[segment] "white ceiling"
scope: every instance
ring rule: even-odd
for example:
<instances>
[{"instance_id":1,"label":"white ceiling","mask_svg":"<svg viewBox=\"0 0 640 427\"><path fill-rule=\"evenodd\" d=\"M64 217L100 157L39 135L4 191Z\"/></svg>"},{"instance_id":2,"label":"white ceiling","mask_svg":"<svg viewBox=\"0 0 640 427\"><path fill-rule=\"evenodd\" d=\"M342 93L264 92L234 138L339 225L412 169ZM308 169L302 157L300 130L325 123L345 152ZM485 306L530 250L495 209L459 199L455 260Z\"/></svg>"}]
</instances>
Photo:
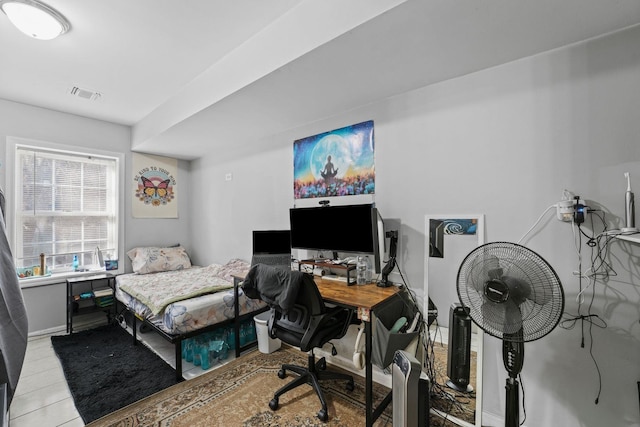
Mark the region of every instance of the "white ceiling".
<instances>
[{"instance_id":1,"label":"white ceiling","mask_svg":"<svg viewBox=\"0 0 640 427\"><path fill-rule=\"evenodd\" d=\"M191 0L47 0L48 4L66 16L72 27L70 32L50 42L31 39L19 32L0 13L0 98L132 126L132 149L188 159L199 157L205 152L252 141L282 132L389 96L625 28L640 23L640 2L634 0L349 0ZM86 100L67 93L74 86L102 93L97 101Z\"/></svg>"}]
</instances>

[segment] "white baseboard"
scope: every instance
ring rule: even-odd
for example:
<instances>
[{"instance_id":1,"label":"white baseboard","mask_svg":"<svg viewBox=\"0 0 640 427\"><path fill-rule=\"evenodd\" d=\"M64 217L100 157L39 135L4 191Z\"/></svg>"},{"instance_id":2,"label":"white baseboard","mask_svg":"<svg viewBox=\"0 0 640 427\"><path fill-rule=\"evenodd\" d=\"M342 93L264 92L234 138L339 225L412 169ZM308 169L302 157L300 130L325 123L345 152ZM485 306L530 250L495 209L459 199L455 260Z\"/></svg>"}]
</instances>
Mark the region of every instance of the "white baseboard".
<instances>
[{"instance_id":1,"label":"white baseboard","mask_svg":"<svg viewBox=\"0 0 640 427\"><path fill-rule=\"evenodd\" d=\"M483 410L482 417L482 423L483 427L501 427L505 425L505 420L503 415L498 415L484 411Z\"/></svg>"},{"instance_id":2,"label":"white baseboard","mask_svg":"<svg viewBox=\"0 0 640 427\"><path fill-rule=\"evenodd\" d=\"M102 325L106 325L103 313L95 313L92 315L84 315L77 319L73 323L74 327L74 331L93 328ZM40 337L38 336L57 334L61 332L66 332L66 325L61 325L50 328L42 330L30 332L28 333L28 337Z\"/></svg>"},{"instance_id":3,"label":"white baseboard","mask_svg":"<svg viewBox=\"0 0 640 427\"><path fill-rule=\"evenodd\" d=\"M42 336L45 335L50 335L58 333L64 331L66 332L66 327L65 325L61 325L55 327L37 331L29 332L28 335L29 338Z\"/></svg>"}]
</instances>

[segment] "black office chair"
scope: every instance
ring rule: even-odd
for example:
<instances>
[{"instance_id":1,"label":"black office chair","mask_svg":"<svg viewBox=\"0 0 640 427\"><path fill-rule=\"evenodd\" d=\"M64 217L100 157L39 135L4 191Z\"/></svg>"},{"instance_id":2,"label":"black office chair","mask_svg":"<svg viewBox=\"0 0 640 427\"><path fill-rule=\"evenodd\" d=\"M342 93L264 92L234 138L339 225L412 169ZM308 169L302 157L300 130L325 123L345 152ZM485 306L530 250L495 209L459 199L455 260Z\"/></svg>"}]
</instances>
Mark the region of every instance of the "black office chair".
<instances>
[{"instance_id":1,"label":"black office chair","mask_svg":"<svg viewBox=\"0 0 640 427\"><path fill-rule=\"evenodd\" d=\"M277 375L284 380L287 371L295 372L300 376L276 391L269 405L272 410L277 410L279 406L279 397L288 391L307 383L313 387L321 403L321 409L316 416L323 422L328 421L327 406L319 381L326 380L347 380L346 388L351 392L354 388L354 383L351 375L326 370L326 361L324 357L316 362L313 349L322 346L331 340L341 338L345 335L352 318L352 310L336 307L326 307L312 276L301 272L276 270L269 266L255 265L250 271L243 285L248 296L257 294L272 307L268 325L269 333L272 338L277 338L308 353L308 366L283 364ZM293 304L289 304L286 311L279 305L282 301L273 291L279 286L291 299ZM291 287L298 288L292 292Z\"/></svg>"}]
</instances>

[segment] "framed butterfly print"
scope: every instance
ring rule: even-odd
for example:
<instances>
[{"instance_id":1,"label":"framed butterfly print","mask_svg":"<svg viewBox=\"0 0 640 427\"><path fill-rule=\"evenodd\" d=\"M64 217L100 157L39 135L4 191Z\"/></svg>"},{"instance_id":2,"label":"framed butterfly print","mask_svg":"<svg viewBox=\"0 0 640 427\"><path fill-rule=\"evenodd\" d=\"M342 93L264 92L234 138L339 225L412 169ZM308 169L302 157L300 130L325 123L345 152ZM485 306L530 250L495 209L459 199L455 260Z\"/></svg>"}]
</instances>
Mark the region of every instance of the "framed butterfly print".
<instances>
[{"instance_id":1,"label":"framed butterfly print","mask_svg":"<svg viewBox=\"0 0 640 427\"><path fill-rule=\"evenodd\" d=\"M134 182L132 208L134 218L178 218L177 203L177 159L143 154L133 153L133 162Z\"/></svg>"}]
</instances>

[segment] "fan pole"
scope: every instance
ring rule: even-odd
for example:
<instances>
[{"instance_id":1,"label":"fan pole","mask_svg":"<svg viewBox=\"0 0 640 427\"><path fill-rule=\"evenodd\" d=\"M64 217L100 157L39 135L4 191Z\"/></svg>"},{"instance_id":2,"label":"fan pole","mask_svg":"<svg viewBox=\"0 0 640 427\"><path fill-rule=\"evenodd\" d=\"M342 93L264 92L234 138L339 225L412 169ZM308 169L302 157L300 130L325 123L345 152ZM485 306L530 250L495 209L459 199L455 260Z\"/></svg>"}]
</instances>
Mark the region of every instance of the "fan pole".
<instances>
[{"instance_id":1,"label":"fan pole","mask_svg":"<svg viewBox=\"0 0 640 427\"><path fill-rule=\"evenodd\" d=\"M515 377L509 377L506 381L506 410L505 427L519 427L519 383Z\"/></svg>"},{"instance_id":2,"label":"fan pole","mask_svg":"<svg viewBox=\"0 0 640 427\"><path fill-rule=\"evenodd\" d=\"M503 363L510 377L506 381L506 410L505 427L519 427L519 383L516 378L520 373L522 369L524 361L524 348L523 331L521 327L518 332L514 333L505 334L503 338Z\"/></svg>"}]
</instances>

